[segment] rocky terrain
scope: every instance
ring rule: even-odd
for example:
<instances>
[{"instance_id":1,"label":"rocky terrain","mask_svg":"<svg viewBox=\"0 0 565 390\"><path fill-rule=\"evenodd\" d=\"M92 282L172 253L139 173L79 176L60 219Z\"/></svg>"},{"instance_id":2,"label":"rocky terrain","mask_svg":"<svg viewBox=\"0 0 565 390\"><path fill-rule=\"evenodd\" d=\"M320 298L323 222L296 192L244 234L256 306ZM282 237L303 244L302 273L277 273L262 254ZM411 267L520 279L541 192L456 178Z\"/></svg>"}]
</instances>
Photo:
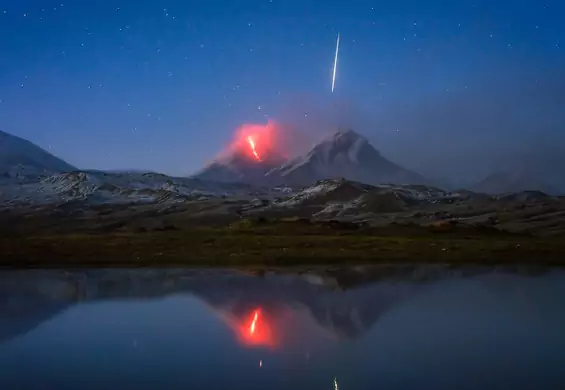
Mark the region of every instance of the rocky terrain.
<instances>
[{"instance_id":1,"label":"rocky terrain","mask_svg":"<svg viewBox=\"0 0 565 390\"><path fill-rule=\"evenodd\" d=\"M85 205L114 204L150 204L175 203L196 200L205 200L213 198L224 198L241 196L249 198L255 195L276 192L276 189L256 187L240 183L218 183L195 179L172 177L156 173L113 173L97 171L74 171L61 173L43 177L37 181L33 182L15 184L11 183L0 186L0 202L2 206L15 208L22 207L33 207L43 205L58 205L70 202L81 202Z\"/></svg>"},{"instance_id":2,"label":"rocky terrain","mask_svg":"<svg viewBox=\"0 0 565 390\"><path fill-rule=\"evenodd\" d=\"M244 219L285 219L300 218L312 221L338 221L376 227L393 225L435 227L440 230L455 227L491 228L504 232L535 234L539 236L565 234L565 198L553 197L541 192L527 191L493 196L465 191L451 192L432 187L413 185L384 185L374 186L342 179L320 181L301 189L289 187L257 188L241 184L220 184L190 179L175 179L156 174L140 174L136 176L116 174L76 172L48 177L39 184L27 184L18 189L23 194L15 198L12 193L6 199L0 217L2 230L25 233L39 233L46 222L53 231L131 231L167 228L180 230L191 227L234 223Z\"/></svg>"},{"instance_id":3,"label":"rocky terrain","mask_svg":"<svg viewBox=\"0 0 565 390\"><path fill-rule=\"evenodd\" d=\"M516 191L499 194L488 194L464 190L452 191L417 183L423 178L384 159L364 138L352 131L337 133L316 146L305 157L293 160L279 168L272 168L271 162L265 159L252 161L243 155L233 155L226 166L209 167L198 176L187 178L140 172L60 171L70 167L24 142L33 155L37 154L43 157L40 173L4 176L0 184L0 241L4 263L25 265L54 264L60 261L89 262L104 261L118 264L122 261L150 264L158 257L173 263L211 261L216 263L281 261L295 263L303 261L332 262L354 257L361 261L405 259L417 256L428 261L443 259L493 261L504 259L522 262L533 256L564 260L565 247L560 238L565 234L565 198L538 191ZM224 169L228 180L206 180ZM329 176L333 169L349 178L317 178ZM232 179L233 175L249 179L246 184ZM20 169L20 164L9 169Z\"/></svg>"}]
</instances>

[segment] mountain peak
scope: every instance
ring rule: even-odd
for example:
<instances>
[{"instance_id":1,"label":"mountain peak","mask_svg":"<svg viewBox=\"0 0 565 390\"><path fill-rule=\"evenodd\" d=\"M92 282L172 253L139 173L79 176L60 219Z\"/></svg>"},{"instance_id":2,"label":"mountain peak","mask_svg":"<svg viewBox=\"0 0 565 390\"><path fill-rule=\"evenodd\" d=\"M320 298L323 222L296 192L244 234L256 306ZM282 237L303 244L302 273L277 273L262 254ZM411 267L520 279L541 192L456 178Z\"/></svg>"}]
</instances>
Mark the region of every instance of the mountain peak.
<instances>
[{"instance_id":1,"label":"mountain peak","mask_svg":"<svg viewBox=\"0 0 565 390\"><path fill-rule=\"evenodd\" d=\"M471 188L473 191L482 193L491 194L514 193L525 191L539 191L551 195L555 195L559 193L559 191L541 180L538 176L526 168L521 168L523 169L496 172L489 175L483 180Z\"/></svg>"},{"instance_id":2,"label":"mountain peak","mask_svg":"<svg viewBox=\"0 0 565 390\"><path fill-rule=\"evenodd\" d=\"M8 133L0 131L0 175L11 177L18 177L35 176L52 173L76 170L73 166L58 158L36 145L29 141Z\"/></svg>"},{"instance_id":3,"label":"mountain peak","mask_svg":"<svg viewBox=\"0 0 565 390\"><path fill-rule=\"evenodd\" d=\"M367 139L363 136L350 129L343 130L338 130L322 140L311 150L307 157L329 161L341 155L347 155L350 160L358 160L359 154L368 148L373 149L378 155L378 152L372 147Z\"/></svg>"},{"instance_id":4,"label":"mountain peak","mask_svg":"<svg viewBox=\"0 0 565 390\"><path fill-rule=\"evenodd\" d=\"M273 180L287 184L307 185L318 180L342 177L355 181L371 184L393 183L398 184L425 184L426 180L417 174L401 167L384 158L377 149L373 147L365 137L350 129L344 129L334 133L313 147L306 155L300 156L271 171L267 175Z\"/></svg>"},{"instance_id":5,"label":"mountain peak","mask_svg":"<svg viewBox=\"0 0 565 390\"><path fill-rule=\"evenodd\" d=\"M354 140L361 139L366 140L366 138L358 133L351 129L340 129L340 130L335 131L332 137L334 140L343 139Z\"/></svg>"},{"instance_id":6,"label":"mountain peak","mask_svg":"<svg viewBox=\"0 0 565 390\"><path fill-rule=\"evenodd\" d=\"M369 144L369 141L365 137L350 129L343 130L339 130L334 133L324 141L321 143L330 143L336 146L343 148L349 148L355 145Z\"/></svg>"}]
</instances>

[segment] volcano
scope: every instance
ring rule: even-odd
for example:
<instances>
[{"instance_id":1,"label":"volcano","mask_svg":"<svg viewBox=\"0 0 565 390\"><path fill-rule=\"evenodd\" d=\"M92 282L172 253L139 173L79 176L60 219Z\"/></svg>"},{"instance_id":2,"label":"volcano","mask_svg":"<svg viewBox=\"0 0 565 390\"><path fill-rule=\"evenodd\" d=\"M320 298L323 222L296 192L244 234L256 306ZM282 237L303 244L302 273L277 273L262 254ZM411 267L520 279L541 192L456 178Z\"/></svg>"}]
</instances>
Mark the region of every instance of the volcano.
<instances>
[{"instance_id":1,"label":"volcano","mask_svg":"<svg viewBox=\"0 0 565 390\"><path fill-rule=\"evenodd\" d=\"M13 135L0 131L0 178L20 178L31 177L36 178L40 176L49 174L76 170L77 169L64 161L54 156L31 142Z\"/></svg>"},{"instance_id":2,"label":"volcano","mask_svg":"<svg viewBox=\"0 0 565 390\"><path fill-rule=\"evenodd\" d=\"M277 184L294 185L308 185L320 180L341 178L373 185L384 184L429 184L429 181L422 176L390 161L381 155L379 151L372 146L366 138L351 130L337 132L316 145L306 154L291 160L281 166L270 171L266 176L269 181Z\"/></svg>"},{"instance_id":3,"label":"volcano","mask_svg":"<svg viewBox=\"0 0 565 390\"><path fill-rule=\"evenodd\" d=\"M476 192L495 195L496 194L515 193L525 191L539 191L549 195L558 195L561 193L559 190L544 182L533 172L527 169L521 169L514 171L502 171L491 174L470 189Z\"/></svg>"},{"instance_id":4,"label":"volcano","mask_svg":"<svg viewBox=\"0 0 565 390\"><path fill-rule=\"evenodd\" d=\"M280 165L284 162L284 158L274 152L265 153L261 160L251 156L246 152L237 151L230 155L216 160L191 177L195 179L229 183L238 182L257 185L261 185L265 184L265 178L267 173Z\"/></svg>"},{"instance_id":5,"label":"volcano","mask_svg":"<svg viewBox=\"0 0 565 390\"><path fill-rule=\"evenodd\" d=\"M238 128L231 143L223 153L213 162L192 177L196 179L207 180L219 182L239 182L257 185L264 185L266 173L283 164L285 160L280 151L281 146L280 137L281 130L279 125L272 120L266 124L247 124Z\"/></svg>"}]
</instances>

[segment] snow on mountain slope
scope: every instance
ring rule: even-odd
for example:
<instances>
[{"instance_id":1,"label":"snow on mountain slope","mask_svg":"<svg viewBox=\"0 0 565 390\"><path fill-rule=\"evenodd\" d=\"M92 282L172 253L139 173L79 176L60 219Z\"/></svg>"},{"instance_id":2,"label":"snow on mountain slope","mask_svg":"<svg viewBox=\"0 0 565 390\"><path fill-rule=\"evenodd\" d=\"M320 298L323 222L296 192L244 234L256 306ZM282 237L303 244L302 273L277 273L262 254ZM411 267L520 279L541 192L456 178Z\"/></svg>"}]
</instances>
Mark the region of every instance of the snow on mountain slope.
<instances>
[{"instance_id":1,"label":"snow on mountain slope","mask_svg":"<svg viewBox=\"0 0 565 390\"><path fill-rule=\"evenodd\" d=\"M374 185L387 183L398 184L424 184L428 181L420 175L393 163L385 158L369 143L367 139L351 130L338 132L318 144L307 154L294 159L267 173L267 178L272 182L277 182L294 185L307 185L318 180L333 179L341 177L351 180Z\"/></svg>"},{"instance_id":2,"label":"snow on mountain slope","mask_svg":"<svg viewBox=\"0 0 565 390\"><path fill-rule=\"evenodd\" d=\"M265 184L265 174L278 166L284 161L280 156L272 154L266 158L259 161L239 151L225 158L218 159L190 178L197 179L206 180L219 182L232 183L236 182L261 185Z\"/></svg>"},{"instance_id":3,"label":"snow on mountain slope","mask_svg":"<svg viewBox=\"0 0 565 390\"><path fill-rule=\"evenodd\" d=\"M64 172L76 170L73 166L47 152L38 146L26 140L4 132L0 131L0 177L5 181L16 179L34 178L39 176L52 174L59 172Z\"/></svg>"},{"instance_id":4,"label":"snow on mountain slope","mask_svg":"<svg viewBox=\"0 0 565 390\"><path fill-rule=\"evenodd\" d=\"M342 180L322 180L317 182L313 185L302 190L292 195L283 201L276 203L276 207L292 207L309 204L324 204L328 202L347 201L360 195L367 192L373 186L368 186L363 184L349 181L341 179Z\"/></svg>"},{"instance_id":5,"label":"snow on mountain slope","mask_svg":"<svg viewBox=\"0 0 565 390\"><path fill-rule=\"evenodd\" d=\"M199 200L217 197L242 196L256 196L261 190L242 184L217 183L194 179L170 177L162 174L148 173L110 173L98 171L76 171L49 176L39 182L20 185L8 185L0 186L0 204L8 205L27 204L41 204L56 203L80 200L92 203L151 203L174 202L189 200Z\"/></svg>"},{"instance_id":6,"label":"snow on mountain slope","mask_svg":"<svg viewBox=\"0 0 565 390\"><path fill-rule=\"evenodd\" d=\"M385 185L373 186L341 179L337 180L322 180L293 194L284 200L274 203L272 207L281 208L295 208L305 206L317 206L318 210L313 216L320 217L334 217L352 215L360 215L366 213L389 213L403 211L414 205L437 203L461 198L459 194L447 192L436 188L420 185L403 186L399 185Z\"/></svg>"}]
</instances>

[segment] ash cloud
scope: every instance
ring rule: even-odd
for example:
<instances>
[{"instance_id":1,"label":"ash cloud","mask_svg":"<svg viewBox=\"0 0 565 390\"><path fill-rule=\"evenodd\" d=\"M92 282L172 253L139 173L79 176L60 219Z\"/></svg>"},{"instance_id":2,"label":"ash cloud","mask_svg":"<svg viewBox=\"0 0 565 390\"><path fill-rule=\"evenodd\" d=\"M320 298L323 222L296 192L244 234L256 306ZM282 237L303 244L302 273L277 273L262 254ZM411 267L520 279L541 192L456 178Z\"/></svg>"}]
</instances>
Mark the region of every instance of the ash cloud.
<instances>
[{"instance_id":1,"label":"ash cloud","mask_svg":"<svg viewBox=\"0 0 565 390\"><path fill-rule=\"evenodd\" d=\"M366 136L385 157L431 178L439 179L454 186L470 186L491 173L510 170L528 170L554 186L565 188L565 176L562 172L565 153L565 75L560 69L543 73L543 75L521 72L486 79L468 86L428 96L408 104L401 98L371 109L361 109L352 102L344 101L323 102L305 96L297 98L282 111L280 117L285 119L285 125L293 136L299 135L300 141L290 149L296 154L302 153L315 142L340 128L350 128Z\"/></svg>"}]
</instances>

